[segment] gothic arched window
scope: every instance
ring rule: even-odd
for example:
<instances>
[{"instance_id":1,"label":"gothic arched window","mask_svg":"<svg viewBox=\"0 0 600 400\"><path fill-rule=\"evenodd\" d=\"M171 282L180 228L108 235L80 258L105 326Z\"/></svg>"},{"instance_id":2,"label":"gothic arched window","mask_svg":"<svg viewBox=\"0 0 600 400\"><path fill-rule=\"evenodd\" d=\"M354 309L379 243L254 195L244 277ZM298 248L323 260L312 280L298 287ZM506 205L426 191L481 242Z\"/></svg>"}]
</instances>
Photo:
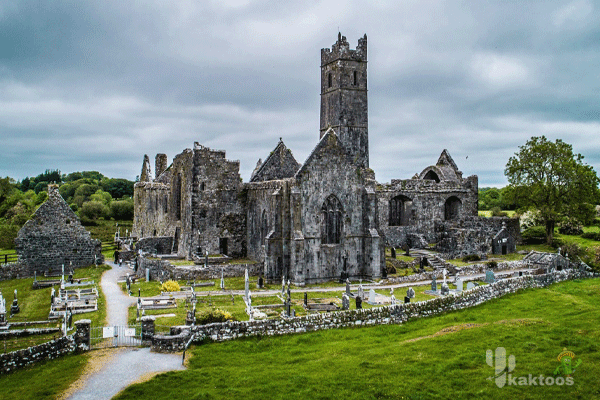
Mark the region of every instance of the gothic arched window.
<instances>
[{"instance_id":1,"label":"gothic arched window","mask_svg":"<svg viewBox=\"0 0 600 400\"><path fill-rule=\"evenodd\" d=\"M343 210L340 201L333 194L327 198L322 207L322 230L322 244L337 244L341 243L343 223Z\"/></svg>"},{"instance_id":2,"label":"gothic arched window","mask_svg":"<svg viewBox=\"0 0 600 400\"><path fill-rule=\"evenodd\" d=\"M405 226L410 224L410 216L412 205L412 200L407 197L402 195L398 195L390 200L389 205L389 226Z\"/></svg>"}]
</instances>

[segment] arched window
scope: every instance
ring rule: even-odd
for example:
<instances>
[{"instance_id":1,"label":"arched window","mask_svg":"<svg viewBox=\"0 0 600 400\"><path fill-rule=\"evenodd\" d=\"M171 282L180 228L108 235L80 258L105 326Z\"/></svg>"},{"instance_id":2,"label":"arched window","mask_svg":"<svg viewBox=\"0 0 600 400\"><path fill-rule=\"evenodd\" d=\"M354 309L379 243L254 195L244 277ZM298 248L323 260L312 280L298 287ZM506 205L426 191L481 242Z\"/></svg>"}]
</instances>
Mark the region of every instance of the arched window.
<instances>
[{"instance_id":1,"label":"arched window","mask_svg":"<svg viewBox=\"0 0 600 400\"><path fill-rule=\"evenodd\" d=\"M328 88L331 88L332 86L332 75L330 72L328 75Z\"/></svg>"},{"instance_id":2,"label":"arched window","mask_svg":"<svg viewBox=\"0 0 600 400\"><path fill-rule=\"evenodd\" d=\"M322 244L337 244L341 243L343 223L343 210L340 201L333 194L327 198L322 207L322 227L321 231L322 237Z\"/></svg>"},{"instance_id":3,"label":"arched window","mask_svg":"<svg viewBox=\"0 0 600 400\"><path fill-rule=\"evenodd\" d=\"M440 180L440 179L438 175L432 170L429 170L423 178L425 180L432 180L439 184Z\"/></svg>"},{"instance_id":4,"label":"arched window","mask_svg":"<svg viewBox=\"0 0 600 400\"><path fill-rule=\"evenodd\" d=\"M403 226L410 225L410 215L412 207L412 200L406 196L400 195L391 199L389 203L389 226Z\"/></svg>"},{"instance_id":5,"label":"arched window","mask_svg":"<svg viewBox=\"0 0 600 400\"><path fill-rule=\"evenodd\" d=\"M263 210L261 222L261 244L265 246L266 239L267 234L268 236L268 222L266 212L266 210Z\"/></svg>"},{"instance_id":6,"label":"arched window","mask_svg":"<svg viewBox=\"0 0 600 400\"><path fill-rule=\"evenodd\" d=\"M450 196L445 203L445 211L444 209L445 216L445 220L454 220L459 218L461 206L461 201L455 196Z\"/></svg>"}]
</instances>

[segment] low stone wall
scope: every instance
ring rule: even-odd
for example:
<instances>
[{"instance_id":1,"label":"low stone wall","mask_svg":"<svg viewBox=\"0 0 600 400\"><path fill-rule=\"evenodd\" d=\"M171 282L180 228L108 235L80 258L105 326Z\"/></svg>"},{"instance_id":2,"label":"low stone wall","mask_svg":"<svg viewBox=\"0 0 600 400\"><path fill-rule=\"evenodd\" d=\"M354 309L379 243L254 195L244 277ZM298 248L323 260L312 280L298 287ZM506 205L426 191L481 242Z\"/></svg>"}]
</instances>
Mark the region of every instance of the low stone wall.
<instances>
[{"instance_id":1,"label":"low stone wall","mask_svg":"<svg viewBox=\"0 0 600 400\"><path fill-rule=\"evenodd\" d=\"M220 279L222 269L224 277L237 277L244 276L246 268L251 276L255 276L262 272L263 268L262 264L239 264L209 265L206 267L198 265L190 266L178 266L172 265L168 260L156 260L140 257L140 266L137 272L137 277L145 277L147 267L150 271L150 276L151 280L166 280L170 279L179 280L197 280Z\"/></svg>"},{"instance_id":2,"label":"low stone wall","mask_svg":"<svg viewBox=\"0 0 600 400\"><path fill-rule=\"evenodd\" d=\"M48 334L61 332L61 328L30 328L32 329L12 330L0 331L0 338L14 338L30 336Z\"/></svg>"},{"instance_id":3,"label":"low stone wall","mask_svg":"<svg viewBox=\"0 0 600 400\"><path fill-rule=\"evenodd\" d=\"M17 262L18 263L2 264L0 267L0 281L23 278L27 277L31 277L35 274L25 265Z\"/></svg>"},{"instance_id":4,"label":"low stone wall","mask_svg":"<svg viewBox=\"0 0 600 400\"><path fill-rule=\"evenodd\" d=\"M215 341L223 341L246 337L269 335L279 335L358 326L367 326L385 324L399 324L413 318L419 318L475 306L492 299L523 289L544 287L556 282L573 279L597 277L600 275L576 270L564 270L549 274L501 280L489 285L481 286L460 293L421 302L378 307L369 309L349 310L285 319L271 319L265 320L218 323L189 327L196 342L208 339Z\"/></svg>"},{"instance_id":5,"label":"low stone wall","mask_svg":"<svg viewBox=\"0 0 600 400\"><path fill-rule=\"evenodd\" d=\"M0 374L5 374L46 359L53 359L65 354L89 350L90 340L90 320L80 320L75 323L77 331L72 335L66 336L35 346L30 347L26 349L14 351L9 353L0 354Z\"/></svg>"},{"instance_id":6,"label":"low stone wall","mask_svg":"<svg viewBox=\"0 0 600 400\"><path fill-rule=\"evenodd\" d=\"M141 250L144 252L154 254L170 254L172 250L173 246L173 242L174 238L171 236L162 236L158 237L145 237L140 239L135 246L136 250Z\"/></svg>"},{"instance_id":7,"label":"low stone wall","mask_svg":"<svg viewBox=\"0 0 600 400\"><path fill-rule=\"evenodd\" d=\"M190 340L190 332L189 327L172 327L171 330L170 335L154 335L152 340L151 351L165 353L169 353L183 351L187 342Z\"/></svg>"}]
</instances>

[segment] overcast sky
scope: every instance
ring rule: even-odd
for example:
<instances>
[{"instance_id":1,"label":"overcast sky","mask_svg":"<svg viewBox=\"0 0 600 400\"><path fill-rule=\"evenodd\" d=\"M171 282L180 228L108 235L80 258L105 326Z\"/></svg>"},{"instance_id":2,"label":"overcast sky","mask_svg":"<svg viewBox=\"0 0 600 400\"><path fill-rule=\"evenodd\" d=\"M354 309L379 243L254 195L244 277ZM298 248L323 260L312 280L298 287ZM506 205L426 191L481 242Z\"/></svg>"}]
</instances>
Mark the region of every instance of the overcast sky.
<instances>
[{"instance_id":1,"label":"overcast sky","mask_svg":"<svg viewBox=\"0 0 600 400\"><path fill-rule=\"evenodd\" d=\"M241 160L241 175L246 182L259 157L265 159L281 137L302 164L319 139L320 49L335 43L339 29L354 49L360 36L368 34L368 63L370 164L379 182L409 178L435 162L446 147L465 176L478 174L480 187L505 185L504 168L509 157L532 136L544 135L570 143L598 172L600 165L600 3L585 0L565 1L424 1L254 1L250 0L180 1L0 1L0 175L21 179L54 168L64 172L97 170L111 177L134 179L140 172L144 154L167 153L169 160L196 141L206 146L227 151L227 158Z\"/></svg>"}]
</instances>

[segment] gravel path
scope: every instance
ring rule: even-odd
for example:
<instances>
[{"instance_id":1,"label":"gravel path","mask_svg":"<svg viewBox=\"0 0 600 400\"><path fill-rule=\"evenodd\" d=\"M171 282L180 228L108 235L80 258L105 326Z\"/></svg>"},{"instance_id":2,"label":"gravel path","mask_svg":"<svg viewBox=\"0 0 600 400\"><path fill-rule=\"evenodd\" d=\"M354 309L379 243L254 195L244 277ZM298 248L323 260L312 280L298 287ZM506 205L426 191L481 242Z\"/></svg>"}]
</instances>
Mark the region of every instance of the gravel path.
<instances>
[{"instance_id":1,"label":"gravel path","mask_svg":"<svg viewBox=\"0 0 600 400\"><path fill-rule=\"evenodd\" d=\"M149 379L157 373L175 370L181 370L185 368L181 365L182 358L180 354L151 353L149 348L120 348L111 353L108 358L102 350L90 352L92 357L86 370L80 379L73 384L67 391L67 399L76 400L109 399L128 386L133 383ZM107 300L107 319L109 326L126 325L128 317L128 307L136 301L136 297L130 297L124 294L117 283L117 279L130 270L107 261L106 264L112 266L111 270L105 272L102 277L101 286Z\"/></svg>"}]
</instances>

